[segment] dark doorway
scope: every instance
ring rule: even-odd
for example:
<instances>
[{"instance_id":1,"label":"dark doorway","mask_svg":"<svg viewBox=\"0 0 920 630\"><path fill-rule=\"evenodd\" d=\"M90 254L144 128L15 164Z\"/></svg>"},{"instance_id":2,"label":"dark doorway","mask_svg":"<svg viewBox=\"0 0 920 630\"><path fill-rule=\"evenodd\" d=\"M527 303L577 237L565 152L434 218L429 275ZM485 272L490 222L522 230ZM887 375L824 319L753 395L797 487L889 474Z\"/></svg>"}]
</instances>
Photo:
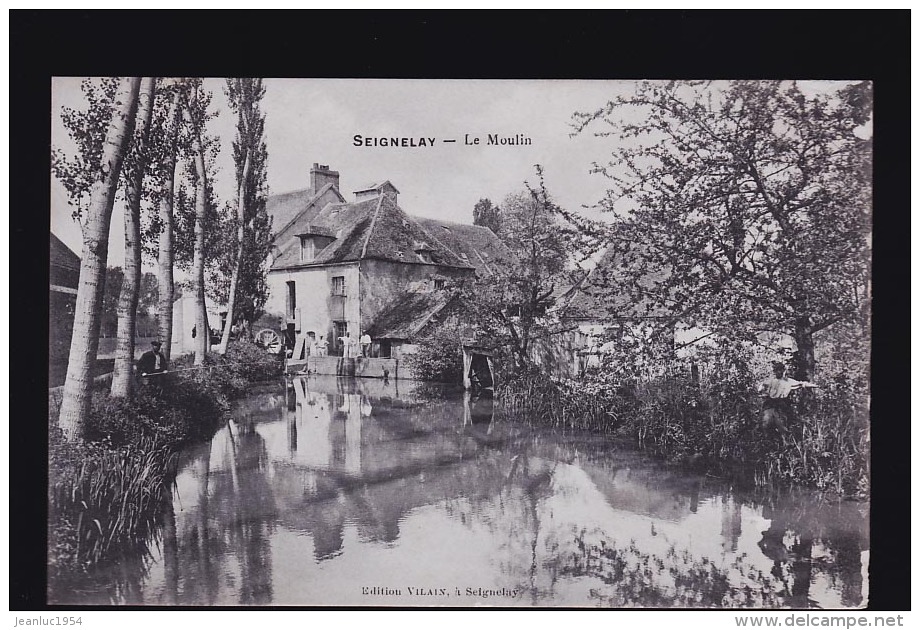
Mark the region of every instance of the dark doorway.
<instances>
[{"instance_id":1,"label":"dark doorway","mask_svg":"<svg viewBox=\"0 0 920 630\"><path fill-rule=\"evenodd\" d=\"M347 329L347 322L343 321L333 321L333 336L332 343L334 350L334 354L338 356L342 356L344 348L340 338L345 336Z\"/></svg>"},{"instance_id":2,"label":"dark doorway","mask_svg":"<svg viewBox=\"0 0 920 630\"><path fill-rule=\"evenodd\" d=\"M469 376L471 384L474 388L486 388L494 386L493 378L486 355L475 353L472 356Z\"/></svg>"},{"instance_id":3,"label":"dark doorway","mask_svg":"<svg viewBox=\"0 0 920 630\"><path fill-rule=\"evenodd\" d=\"M289 319L296 319L296 286L294 281L287 281L287 294L286 305L287 315Z\"/></svg>"}]
</instances>

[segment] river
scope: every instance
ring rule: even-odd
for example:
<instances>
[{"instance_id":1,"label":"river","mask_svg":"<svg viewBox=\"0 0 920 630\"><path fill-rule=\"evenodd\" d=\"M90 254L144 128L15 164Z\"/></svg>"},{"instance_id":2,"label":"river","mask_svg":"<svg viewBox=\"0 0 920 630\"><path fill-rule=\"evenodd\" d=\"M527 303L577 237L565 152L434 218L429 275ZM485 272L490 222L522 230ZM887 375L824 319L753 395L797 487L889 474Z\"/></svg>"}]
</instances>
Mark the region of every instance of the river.
<instances>
[{"instance_id":1,"label":"river","mask_svg":"<svg viewBox=\"0 0 920 630\"><path fill-rule=\"evenodd\" d=\"M806 608L848 608L866 605L868 588L868 503L829 501L807 490L759 491L665 465L595 434L567 433L501 421L492 412L491 400L424 383L312 376L274 387L257 389L235 407L234 418L209 441L183 451L173 492L148 555L100 568L61 599L61 604L335 606L536 606Z\"/></svg>"}]
</instances>

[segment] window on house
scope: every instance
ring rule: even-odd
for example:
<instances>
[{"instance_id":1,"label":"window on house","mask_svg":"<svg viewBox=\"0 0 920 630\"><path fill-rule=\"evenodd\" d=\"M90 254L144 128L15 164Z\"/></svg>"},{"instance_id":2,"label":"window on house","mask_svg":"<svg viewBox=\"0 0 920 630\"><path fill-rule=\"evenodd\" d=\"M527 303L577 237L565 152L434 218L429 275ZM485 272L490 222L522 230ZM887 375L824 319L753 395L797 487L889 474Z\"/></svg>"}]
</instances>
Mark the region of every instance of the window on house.
<instances>
[{"instance_id":1,"label":"window on house","mask_svg":"<svg viewBox=\"0 0 920 630\"><path fill-rule=\"evenodd\" d=\"M301 262L312 262L315 256L315 250L314 239L310 236L300 236L301 254Z\"/></svg>"},{"instance_id":2,"label":"window on house","mask_svg":"<svg viewBox=\"0 0 920 630\"><path fill-rule=\"evenodd\" d=\"M345 296L345 276L332 276L332 295Z\"/></svg>"},{"instance_id":3,"label":"window on house","mask_svg":"<svg viewBox=\"0 0 920 630\"><path fill-rule=\"evenodd\" d=\"M438 290L444 289L446 284L446 280L444 279L435 279L434 284L435 289Z\"/></svg>"},{"instance_id":4,"label":"window on house","mask_svg":"<svg viewBox=\"0 0 920 630\"><path fill-rule=\"evenodd\" d=\"M296 287L294 281L287 281L287 296L286 311L288 315L288 318L293 319L296 317Z\"/></svg>"}]
</instances>

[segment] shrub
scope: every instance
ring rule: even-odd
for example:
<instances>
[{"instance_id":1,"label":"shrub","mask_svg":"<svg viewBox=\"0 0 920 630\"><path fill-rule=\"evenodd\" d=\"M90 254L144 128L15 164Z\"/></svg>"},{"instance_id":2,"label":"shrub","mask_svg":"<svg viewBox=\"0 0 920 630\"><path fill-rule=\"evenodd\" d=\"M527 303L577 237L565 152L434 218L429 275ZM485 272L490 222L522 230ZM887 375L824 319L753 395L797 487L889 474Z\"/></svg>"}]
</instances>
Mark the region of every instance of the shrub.
<instances>
[{"instance_id":1,"label":"shrub","mask_svg":"<svg viewBox=\"0 0 920 630\"><path fill-rule=\"evenodd\" d=\"M223 359L231 373L243 379L249 383L268 380L276 378L282 374L283 366L276 355L271 355L263 348L251 342L240 340L229 345L227 352Z\"/></svg>"},{"instance_id":2,"label":"shrub","mask_svg":"<svg viewBox=\"0 0 920 630\"><path fill-rule=\"evenodd\" d=\"M450 326L441 326L430 335L417 341L417 352L406 356L405 360L414 375L422 379L452 383L459 383L463 376L463 358L459 332Z\"/></svg>"}]
</instances>

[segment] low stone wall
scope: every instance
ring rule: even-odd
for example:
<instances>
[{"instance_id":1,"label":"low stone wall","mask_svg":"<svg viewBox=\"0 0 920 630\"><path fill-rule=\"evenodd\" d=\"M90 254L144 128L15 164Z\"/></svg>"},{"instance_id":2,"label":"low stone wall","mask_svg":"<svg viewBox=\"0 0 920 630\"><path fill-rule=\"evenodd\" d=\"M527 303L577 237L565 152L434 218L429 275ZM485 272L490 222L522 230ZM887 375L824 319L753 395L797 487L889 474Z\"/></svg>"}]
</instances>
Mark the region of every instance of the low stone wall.
<instances>
[{"instance_id":1,"label":"low stone wall","mask_svg":"<svg viewBox=\"0 0 920 630\"><path fill-rule=\"evenodd\" d=\"M306 372L313 374L351 376L369 378L413 378L404 365L400 366L399 360L395 359L373 358L358 357L354 358L347 358L332 356L323 357L311 357L299 360L288 360L287 365L287 373Z\"/></svg>"}]
</instances>

